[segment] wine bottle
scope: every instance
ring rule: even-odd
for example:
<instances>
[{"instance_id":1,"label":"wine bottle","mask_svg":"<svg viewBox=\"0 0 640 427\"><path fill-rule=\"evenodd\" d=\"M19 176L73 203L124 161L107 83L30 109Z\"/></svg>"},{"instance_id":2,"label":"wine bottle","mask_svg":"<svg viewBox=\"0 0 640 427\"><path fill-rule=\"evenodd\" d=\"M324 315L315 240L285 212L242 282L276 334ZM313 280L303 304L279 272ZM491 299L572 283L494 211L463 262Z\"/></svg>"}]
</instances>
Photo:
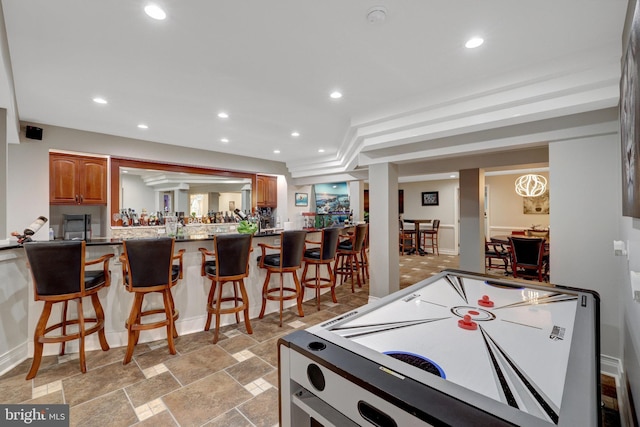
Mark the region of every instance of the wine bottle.
<instances>
[{"instance_id":1,"label":"wine bottle","mask_svg":"<svg viewBox=\"0 0 640 427\"><path fill-rule=\"evenodd\" d=\"M36 220L31 223L28 227L24 229L23 234L16 232L11 233L12 236L18 237L18 243L23 243L32 241L31 235L32 236L49 220L43 216L39 216Z\"/></svg>"},{"instance_id":2,"label":"wine bottle","mask_svg":"<svg viewBox=\"0 0 640 427\"><path fill-rule=\"evenodd\" d=\"M246 214L239 209L237 207L234 211L234 212L240 219L241 220L246 220L247 218Z\"/></svg>"}]
</instances>

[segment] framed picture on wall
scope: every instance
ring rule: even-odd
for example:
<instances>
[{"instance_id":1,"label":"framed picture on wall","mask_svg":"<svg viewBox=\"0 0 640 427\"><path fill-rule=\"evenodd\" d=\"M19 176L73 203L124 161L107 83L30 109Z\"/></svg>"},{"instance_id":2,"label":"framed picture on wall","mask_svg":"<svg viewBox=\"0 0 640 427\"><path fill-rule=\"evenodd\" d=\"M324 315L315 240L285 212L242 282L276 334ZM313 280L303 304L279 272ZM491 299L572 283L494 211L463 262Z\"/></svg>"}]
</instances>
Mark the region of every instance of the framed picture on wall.
<instances>
[{"instance_id":1,"label":"framed picture on wall","mask_svg":"<svg viewBox=\"0 0 640 427\"><path fill-rule=\"evenodd\" d=\"M623 56L622 71L620 82L620 102L619 106L620 126L620 132L622 147L622 215L640 219L640 99L638 99L638 92L640 84L638 80L638 71L639 67L638 60L640 40L640 28L638 16L638 8L636 8L635 15L630 30L630 36L626 51Z\"/></svg>"},{"instance_id":2,"label":"framed picture on wall","mask_svg":"<svg viewBox=\"0 0 640 427\"><path fill-rule=\"evenodd\" d=\"M308 193L295 193L295 206L299 206L303 207L308 206Z\"/></svg>"},{"instance_id":3,"label":"framed picture on wall","mask_svg":"<svg viewBox=\"0 0 640 427\"><path fill-rule=\"evenodd\" d=\"M422 206L438 206L439 204L439 195L437 191L432 191L434 192L422 192Z\"/></svg>"}]
</instances>

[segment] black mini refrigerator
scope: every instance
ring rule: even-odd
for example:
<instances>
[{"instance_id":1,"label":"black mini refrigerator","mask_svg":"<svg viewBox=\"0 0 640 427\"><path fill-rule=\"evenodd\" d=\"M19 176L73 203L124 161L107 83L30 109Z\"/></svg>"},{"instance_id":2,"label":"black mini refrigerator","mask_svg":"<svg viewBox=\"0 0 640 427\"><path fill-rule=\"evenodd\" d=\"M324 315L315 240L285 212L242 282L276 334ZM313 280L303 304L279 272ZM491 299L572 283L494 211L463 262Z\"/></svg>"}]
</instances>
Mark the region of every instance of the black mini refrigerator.
<instances>
[{"instance_id":1,"label":"black mini refrigerator","mask_svg":"<svg viewBox=\"0 0 640 427\"><path fill-rule=\"evenodd\" d=\"M91 214L64 214L63 231L64 240L91 240Z\"/></svg>"}]
</instances>

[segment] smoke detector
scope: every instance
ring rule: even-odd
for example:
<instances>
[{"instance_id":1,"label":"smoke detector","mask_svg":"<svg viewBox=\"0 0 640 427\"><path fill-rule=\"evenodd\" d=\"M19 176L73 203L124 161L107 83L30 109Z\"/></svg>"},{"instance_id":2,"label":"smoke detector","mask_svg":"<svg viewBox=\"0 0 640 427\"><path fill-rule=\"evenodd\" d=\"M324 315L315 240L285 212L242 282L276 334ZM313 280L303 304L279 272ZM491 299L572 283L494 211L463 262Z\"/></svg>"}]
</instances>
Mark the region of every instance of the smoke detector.
<instances>
[{"instance_id":1,"label":"smoke detector","mask_svg":"<svg viewBox=\"0 0 640 427\"><path fill-rule=\"evenodd\" d=\"M386 21L387 11L385 7L379 6L374 6L368 10L366 17L367 21L371 24L380 24Z\"/></svg>"}]
</instances>

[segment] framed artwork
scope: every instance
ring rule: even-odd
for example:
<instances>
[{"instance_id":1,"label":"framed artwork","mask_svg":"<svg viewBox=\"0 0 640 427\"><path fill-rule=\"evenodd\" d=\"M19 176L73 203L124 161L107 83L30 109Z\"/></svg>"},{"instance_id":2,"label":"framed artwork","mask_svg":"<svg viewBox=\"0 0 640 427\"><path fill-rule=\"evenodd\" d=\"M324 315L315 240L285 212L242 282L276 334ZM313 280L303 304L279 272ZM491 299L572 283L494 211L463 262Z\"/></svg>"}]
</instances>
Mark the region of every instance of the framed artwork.
<instances>
[{"instance_id":1,"label":"framed artwork","mask_svg":"<svg viewBox=\"0 0 640 427\"><path fill-rule=\"evenodd\" d=\"M308 206L308 193L295 193L295 206L299 206L303 207Z\"/></svg>"},{"instance_id":2,"label":"framed artwork","mask_svg":"<svg viewBox=\"0 0 640 427\"><path fill-rule=\"evenodd\" d=\"M549 191L547 190L543 195L535 197L523 197L523 214L549 214Z\"/></svg>"},{"instance_id":3,"label":"framed artwork","mask_svg":"<svg viewBox=\"0 0 640 427\"><path fill-rule=\"evenodd\" d=\"M639 95L640 87L638 79L638 46L640 42L640 19L638 7L636 7L635 15L631 24L629 41L623 57L622 72L620 83L620 131L622 147L622 193L623 215L635 218L640 218L640 102Z\"/></svg>"},{"instance_id":4,"label":"framed artwork","mask_svg":"<svg viewBox=\"0 0 640 427\"><path fill-rule=\"evenodd\" d=\"M439 204L439 195L437 191L432 191L434 192L422 192L422 206L438 206Z\"/></svg>"}]
</instances>

